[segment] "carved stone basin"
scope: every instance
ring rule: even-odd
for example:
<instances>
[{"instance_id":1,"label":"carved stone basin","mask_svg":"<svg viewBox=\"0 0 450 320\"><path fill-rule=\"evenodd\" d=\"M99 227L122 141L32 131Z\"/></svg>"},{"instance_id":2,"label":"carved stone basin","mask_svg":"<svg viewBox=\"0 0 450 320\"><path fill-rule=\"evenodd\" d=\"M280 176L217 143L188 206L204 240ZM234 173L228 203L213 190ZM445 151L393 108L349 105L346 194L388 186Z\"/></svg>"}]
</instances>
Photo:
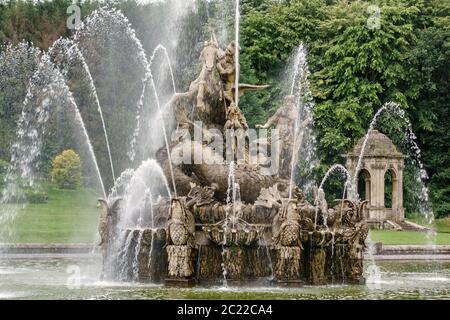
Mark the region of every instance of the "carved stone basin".
<instances>
[{"instance_id":1,"label":"carved stone basin","mask_svg":"<svg viewBox=\"0 0 450 320\"><path fill-rule=\"evenodd\" d=\"M213 242L218 245L232 246L233 245L242 245L249 246L256 243L258 241L260 233L264 228L251 225L246 226L241 228L224 227L215 225L209 226L203 226L203 231L206 237Z\"/></svg>"}]
</instances>

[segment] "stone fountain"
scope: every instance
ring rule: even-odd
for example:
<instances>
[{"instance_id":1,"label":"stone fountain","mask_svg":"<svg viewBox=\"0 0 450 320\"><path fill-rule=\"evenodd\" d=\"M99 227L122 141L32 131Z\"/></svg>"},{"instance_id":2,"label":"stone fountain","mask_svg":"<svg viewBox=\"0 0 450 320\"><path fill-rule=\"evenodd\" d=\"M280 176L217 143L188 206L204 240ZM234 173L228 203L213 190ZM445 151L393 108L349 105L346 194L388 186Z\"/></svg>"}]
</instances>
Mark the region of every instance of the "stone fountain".
<instances>
[{"instance_id":1,"label":"stone fountain","mask_svg":"<svg viewBox=\"0 0 450 320\"><path fill-rule=\"evenodd\" d=\"M199 57L203 66L198 78L192 82L188 92L175 94L165 110L176 117L176 129L166 135L173 138L157 152L156 158L168 181L172 181L171 197L161 197L155 202L151 201L132 227L123 228L120 222L123 207L121 198L101 200L102 216L99 228L103 258L103 279L163 283L170 285L188 286L196 284L263 283L298 286L304 284L363 283L363 255L368 229L363 212L366 203L342 198L329 206L323 197L317 197L314 205L308 202L301 189L292 183L291 167L295 157L292 150L301 149L302 129L309 120L304 120L295 132L297 112L293 95L286 97L285 104L265 124L256 126L262 129L272 128L280 135L267 139L259 139L253 142L246 140L248 128L246 120L238 105L239 97L246 92L264 89L266 85L235 84L236 76L235 43L231 43L224 52L213 38L206 43ZM251 161L251 149L254 144L271 148L259 161ZM267 170L268 162L280 163L277 172ZM190 138L199 132L202 138L193 142ZM194 161L176 161L180 156ZM240 141L244 141L242 151L238 150ZM152 181L146 181L146 185L152 185Z\"/></svg>"}]
</instances>

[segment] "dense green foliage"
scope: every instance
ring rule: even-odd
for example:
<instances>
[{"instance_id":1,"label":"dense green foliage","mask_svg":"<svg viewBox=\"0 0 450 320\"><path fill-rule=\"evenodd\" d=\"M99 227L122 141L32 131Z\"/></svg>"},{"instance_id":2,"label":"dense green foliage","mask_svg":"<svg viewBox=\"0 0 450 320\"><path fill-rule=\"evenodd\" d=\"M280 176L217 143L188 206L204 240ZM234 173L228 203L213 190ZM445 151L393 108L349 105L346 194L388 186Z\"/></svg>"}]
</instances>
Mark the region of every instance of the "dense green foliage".
<instances>
[{"instance_id":1,"label":"dense green foliage","mask_svg":"<svg viewBox=\"0 0 450 320\"><path fill-rule=\"evenodd\" d=\"M80 186L81 182L82 174L81 161L79 155L72 150L65 150L59 155L55 157L52 162L52 169L51 174L53 181L55 181L59 188L64 189L75 189Z\"/></svg>"},{"instance_id":2,"label":"dense green foliage","mask_svg":"<svg viewBox=\"0 0 450 320\"><path fill-rule=\"evenodd\" d=\"M286 63L301 41L307 46L311 73L310 83L316 104L314 114L321 164L319 176L333 163L343 163L341 155L348 151L365 132L371 119L378 108L387 101L396 101L405 109L422 150L422 160L429 175L429 183L434 210L437 216L449 215L450 209L450 131L447 124L450 114L450 3L446 1L381 0L376 2L382 13L379 28L370 28L371 11L367 9L372 1L355 0L347 1L325 0L241 0L241 81L251 83L268 83L272 85L269 90L247 95L240 102L250 126L264 122L277 106L287 88L280 85ZM185 90L198 70L198 54L204 40L209 39L209 29L214 28L221 43L231 40L233 33L233 1L200 1L196 11L188 12L183 19L169 22L178 30L168 29L171 7L158 2L138 7L133 0L125 1L112 1L130 21L149 56L159 41L164 44L173 58L178 91ZM96 46L94 41L90 48L91 55L86 57L97 89L107 122L117 175L123 169L127 159L123 142L128 140L132 133L135 107L141 88L142 67L123 62L130 60L129 51L112 43L107 47ZM66 9L72 0L55 0L35 5L22 1L7 1L0 5L0 43L16 43L24 39L45 50L59 37L72 34L65 27ZM27 80L33 67L25 71L13 71L21 75L14 84L14 91L0 88L0 158L9 161L9 148L15 132L21 99L26 93ZM97 114L91 112L85 121L98 157L102 173L106 178L110 171ZM45 154L53 156L67 148L74 148L85 159L65 130L66 126L60 124L60 134L46 146ZM86 96L86 84L81 81L73 81L72 90L83 114L95 109L92 97ZM394 133L403 128L398 118L387 115L380 122L380 131ZM408 170L405 176L405 204L410 212L415 209L410 191L415 183ZM81 6L83 17L97 7L98 3L87 1ZM173 31L180 34L176 48L165 42ZM330 181L328 188L340 190L342 182ZM399 141L393 141L405 152ZM168 82L161 80L161 88ZM146 150L138 150L142 156Z\"/></svg>"},{"instance_id":3,"label":"dense green foliage","mask_svg":"<svg viewBox=\"0 0 450 320\"><path fill-rule=\"evenodd\" d=\"M312 73L311 84L316 103L314 111L321 159L324 165L342 161L341 155L350 149L365 132L374 113L385 101L395 101L405 108L418 138L419 145L423 151L422 158L430 177L431 192L435 214L440 216L449 214L450 195L449 188L449 167L450 163L449 144L450 132L447 125L450 109L449 102L450 92L449 87L450 3L440 1L377 1L381 11L380 28L367 28L369 1L299 1L292 0L253 9L248 12L243 20L242 35L244 54L250 61L250 68L255 69L260 81L270 81L298 43L303 40L309 49L309 60ZM415 182L409 177L405 177L405 204L409 210L413 210L408 191ZM399 127L398 119L391 118L390 122L382 120L384 131L394 131L392 127Z\"/></svg>"}]
</instances>

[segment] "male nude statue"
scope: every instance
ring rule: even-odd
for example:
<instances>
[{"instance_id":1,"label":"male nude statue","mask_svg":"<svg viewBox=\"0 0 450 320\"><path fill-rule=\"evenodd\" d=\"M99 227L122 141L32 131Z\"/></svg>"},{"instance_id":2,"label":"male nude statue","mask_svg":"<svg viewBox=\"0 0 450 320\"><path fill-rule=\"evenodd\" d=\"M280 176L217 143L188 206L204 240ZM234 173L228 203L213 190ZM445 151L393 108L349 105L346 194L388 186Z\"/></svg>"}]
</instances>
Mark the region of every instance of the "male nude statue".
<instances>
[{"instance_id":1,"label":"male nude statue","mask_svg":"<svg viewBox=\"0 0 450 320\"><path fill-rule=\"evenodd\" d=\"M220 54L218 58L218 61L216 66L221 77L223 84L223 93L226 100L228 106L235 101L235 94L234 89L236 77L236 72L235 55L236 45L234 41L229 44L224 53Z\"/></svg>"}]
</instances>

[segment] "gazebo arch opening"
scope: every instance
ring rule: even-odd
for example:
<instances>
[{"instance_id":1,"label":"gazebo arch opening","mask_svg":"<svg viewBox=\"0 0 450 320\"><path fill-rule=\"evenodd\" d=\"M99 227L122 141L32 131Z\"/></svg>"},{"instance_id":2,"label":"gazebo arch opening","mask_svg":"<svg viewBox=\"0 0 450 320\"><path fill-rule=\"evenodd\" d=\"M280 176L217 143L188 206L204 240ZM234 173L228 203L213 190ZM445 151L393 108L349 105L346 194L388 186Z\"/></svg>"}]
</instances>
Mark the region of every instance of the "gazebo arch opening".
<instances>
[{"instance_id":1,"label":"gazebo arch opening","mask_svg":"<svg viewBox=\"0 0 450 320\"><path fill-rule=\"evenodd\" d=\"M368 170L364 169L363 169L359 172L358 177L358 192L360 199L365 200L369 200L370 203L371 193L371 187L370 174Z\"/></svg>"},{"instance_id":2,"label":"gazebo arch opening","mask_svg":"<svg viewBox=\"0 0 450 320\"><path fill-rule=\"evenodd\" d=\"M397 180L395 171L392 169L387 169L384 175L384 186L385 184L384 193L384 204L385 208L392 208L393 206L393 202L397 195L396 184L396 180Z\"/></svg>"}]
</instances>

